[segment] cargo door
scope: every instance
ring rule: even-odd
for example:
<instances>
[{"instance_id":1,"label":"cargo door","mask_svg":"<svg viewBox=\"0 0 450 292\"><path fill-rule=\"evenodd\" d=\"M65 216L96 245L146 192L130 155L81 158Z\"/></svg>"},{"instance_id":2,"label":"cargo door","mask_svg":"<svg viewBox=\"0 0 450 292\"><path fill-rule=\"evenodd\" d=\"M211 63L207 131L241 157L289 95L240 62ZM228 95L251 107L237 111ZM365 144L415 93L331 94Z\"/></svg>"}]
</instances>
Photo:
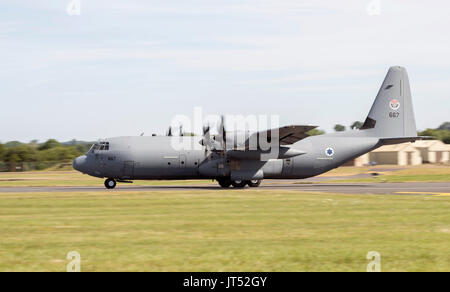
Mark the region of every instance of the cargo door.
<instances>
[{"instance_id":1,"label":"cargo door","mask_svg":"<svg viewBox=\"0 0 450 292\"><path fill-rule=\"evenodd\" d=\"M125 161L124 163L123 174L123 178L129 178L127 179L133 178L134 174L134 161Z\"/></svg>"}]
</instances>

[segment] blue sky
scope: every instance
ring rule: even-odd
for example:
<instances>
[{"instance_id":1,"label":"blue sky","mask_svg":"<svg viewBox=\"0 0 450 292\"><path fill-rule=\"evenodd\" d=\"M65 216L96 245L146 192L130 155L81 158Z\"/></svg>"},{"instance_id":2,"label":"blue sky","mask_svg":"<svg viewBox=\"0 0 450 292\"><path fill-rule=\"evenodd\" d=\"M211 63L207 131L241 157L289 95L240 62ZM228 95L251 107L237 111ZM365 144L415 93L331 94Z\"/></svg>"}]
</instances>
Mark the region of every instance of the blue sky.
<instances>
[{"instance_id":1,"label":"blue sky","mask_svg":"<svg viewBox=\"0 0 450 292\"><path fill-rule=\"evenodd\" d=\"M69 140L73 138L88 140L113 136L163 133L176 114L192 115L194 106L201 106L206 114L278 114L281 124L315 124L328 131L337 123L348 125L357 120L364 120L389 66L402 64L409 71L418 128L436 127L442 122L450 120L450 34L449 1L381 0L381 15L369 16L365 6L373 0L346 1L250 0L245 1L223 0L164 1L110 0L81 0L81 16L68 16L66 6L72 0L2 0L0 4L0 70L2 111L0 117L0 141L46 139Z\"/></svg>"}]
</instances>

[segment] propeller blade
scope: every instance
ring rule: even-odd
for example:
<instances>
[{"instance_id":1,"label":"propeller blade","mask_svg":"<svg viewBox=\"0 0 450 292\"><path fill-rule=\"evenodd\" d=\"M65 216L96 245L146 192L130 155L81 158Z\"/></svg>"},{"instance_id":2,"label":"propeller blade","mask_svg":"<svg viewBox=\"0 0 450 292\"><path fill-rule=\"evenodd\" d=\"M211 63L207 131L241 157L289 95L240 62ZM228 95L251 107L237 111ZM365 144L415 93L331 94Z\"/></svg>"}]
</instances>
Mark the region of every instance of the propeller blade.
<instances>
[{"instance_id":1,"label":"propeller blade","mask_svg":"<svg viewBox=\"0 0 450 292\"><path fill-rule=\"evenodd\" d=\"M222 134L224 145L226 142L226 137L225 122L225 118L222 114L221 118L222 130Z\"/></svg>"},{"instance_id":2,"label":"propeller blade","mask_svg":"<svg viewBox=\"0 0 450 292\"><path fill-rule=\"evenodd\" d=\"M203 127L203 135L206 135L208 133L209 135L210 128L209 123L208 125Z\"/></svg>"},{"instance_id":3,"label":"propeller blade","mask_svg":"<svg viewBox=\"0 0 450 292\"><path fill-rule=\"evenodd\" d=\"M221 120L219 128L219 134L221 138L221 142L222 150L225 151L226 151L226 136L225 121L225 117L223 114L221 117Z\"/></svg>"},{"instance_id":4,"label":"propeller blade","mask_svg":"<svg viewBox=\"0 0 450 292\"><path fill-rule=\"evenodd\" d=\"M218 126L218 131L217 140L220 144L221 149L224 151L226 150L226 139L225 120L225 116L223 115L222 114L220 122Z\"/></svg>"}]
</instances>

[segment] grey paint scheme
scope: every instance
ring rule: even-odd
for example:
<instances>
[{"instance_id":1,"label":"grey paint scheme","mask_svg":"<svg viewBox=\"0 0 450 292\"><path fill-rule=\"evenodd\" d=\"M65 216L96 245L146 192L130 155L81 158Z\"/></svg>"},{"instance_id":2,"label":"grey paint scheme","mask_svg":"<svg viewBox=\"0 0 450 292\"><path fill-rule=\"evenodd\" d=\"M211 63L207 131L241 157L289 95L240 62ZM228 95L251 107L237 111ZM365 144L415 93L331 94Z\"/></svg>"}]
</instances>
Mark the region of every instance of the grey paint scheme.
<instances>
[{"instance_id":1,"label":"grey paint scheme","mask_svg":"<svg viewBox=\"0 0 450 292\"><path fill-rule=\"evenodd\" d=\"M192 143L198 143L203 137L178 137L160 136L148 137L144 136L130 137L121 137L106 139L109 143L110 147L109 151L96 151L92 150L87 154L77 158L74 162L74 168L84 173L98 177L114 178L119 180L160 179L197 179L229 177L233 180L268 179L276 179L287 178L298 179L310 177L326 172L343 164L384 144L391 144L420 139L417 135L408 78L405 68L396 66L390 68L366 120L365 130L354 130L308 137L289 146L301 154L291 158L264 161L244 156L238 159L227 157L228 162L219 154L208 152L204 150L178 151L173 149L171 139L185 139ZM399 101L400 107L393 111L390 103L394 98ZM326 154L327 148L333 148L333 153L332 157Z\"/></svg>"}]
</instances>

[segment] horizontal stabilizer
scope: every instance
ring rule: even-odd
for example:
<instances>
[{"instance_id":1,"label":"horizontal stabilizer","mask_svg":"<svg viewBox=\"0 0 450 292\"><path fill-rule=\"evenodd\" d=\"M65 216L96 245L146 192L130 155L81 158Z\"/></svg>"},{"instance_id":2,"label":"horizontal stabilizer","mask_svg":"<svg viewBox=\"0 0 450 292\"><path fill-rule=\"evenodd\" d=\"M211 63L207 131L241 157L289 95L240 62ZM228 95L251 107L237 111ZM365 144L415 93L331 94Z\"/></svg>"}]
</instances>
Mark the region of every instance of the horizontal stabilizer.
<instances>
[{"instance_id":1,"label":"horizontal stabilizer","mask_svg":"<svg viewBox=\"0 0 450 292\"><path fill-rule=\"evenodd\" d=\"M433 137L425 136L417 136L413 137L404 137L386 138L381 138L380 140L384 146L385 145L396 144L410 142L414 142L418 140L420 140L429 139Z\"/></svg>"}]
</instances>

